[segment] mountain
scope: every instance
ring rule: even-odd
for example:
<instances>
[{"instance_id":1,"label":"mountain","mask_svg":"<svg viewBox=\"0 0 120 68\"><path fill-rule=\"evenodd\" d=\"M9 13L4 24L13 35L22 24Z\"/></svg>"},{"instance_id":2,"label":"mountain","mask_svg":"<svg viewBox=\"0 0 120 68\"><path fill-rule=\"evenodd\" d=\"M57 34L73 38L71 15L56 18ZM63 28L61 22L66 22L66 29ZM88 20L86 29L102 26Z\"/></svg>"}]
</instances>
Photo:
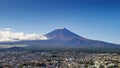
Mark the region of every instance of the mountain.
<instances>
[{"instance_id":1,"label":"mountain","mask_svg":"<svg viewBox=\"0 0 120 68\"><path fill-rule=\"evenodd\" d=\"M57 29L45 35L48 39L49 40L30 40L32 41L28 40L24 41L10 42L0 42L0 45L12 45L10 46L15 45L28 45L27 48L42 49L49 49L53 48L51 49L55 48L53 49L58 48L56 49L65 48L70 48L85 49L94 49L109 50L120 50L120 46L119 44L115 44L101 41L88 39L89 38L85 38L76 34L65 28L61 29Z\"/></svg>"},{"instance_id":2,"label":"mountain","mask_svg":"<svg viewBox=\"0 0 120 68\"><path fill-rule=\"evenodd\" d=\"M109 43L101 41L88 39L89 38L85 38L74 33L65 28L61 29L57 29L45 35L49 40L58 40L60 43L61 44L64 46L68 46L69 47L70 46L82 48L119 48L120 46L117 44Z\"/></svg>"},{"instance_id":3,"label":"mountain","mask_svg":"<svg viewBox=\"0 0 120 68\"><path fill-rule=\"evenodd\" d=\"M72 40L76 39L83 40L87 40L87 39L80 36L72 32L65 28L61 29L57 29L45 35L48 39L61 40Z\"/></svg>"}]
</instances>

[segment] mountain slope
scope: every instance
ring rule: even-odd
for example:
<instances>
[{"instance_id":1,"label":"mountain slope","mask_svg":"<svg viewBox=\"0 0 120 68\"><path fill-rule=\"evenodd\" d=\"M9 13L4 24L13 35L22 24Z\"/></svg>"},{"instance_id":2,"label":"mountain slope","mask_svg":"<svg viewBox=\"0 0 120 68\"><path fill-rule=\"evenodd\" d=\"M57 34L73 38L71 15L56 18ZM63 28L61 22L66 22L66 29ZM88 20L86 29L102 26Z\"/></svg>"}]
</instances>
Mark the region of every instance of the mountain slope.
<instances>
[{"instance_id":1,"label":"mountain slope","mask_svg":"<svg viewBox=\"0 0 120 68\"><path fill-rule=\"evenodd\" d=\"M74 33L65 28L63 29L57 29L45 35L49 40L57 40L61 41L60 45L62 43L63 46L67 46L66 45L70 46L71 45L76 47L85 48L119 48L120 46L117 44L109 43L101 41L93 40L85 38Z\"/></svg>"},{"instance_id":2,"label":"mountain slope","mask_svg":"<svg viewBox=\"0 0 120 68\"><path fill-rule=\"evenodd\" d=\"M75 39L86 40L88 40L84 38L79 36L79 35L76 34L72 32L65 28L61 29L57 29L45 35L48 39L61 40L68 40Z\"/></svg>"},{"instance_id":3,"label":"mountain slope","mask_svg":"<svg viewBox=\"0 0 120 68\"><path fill-rule=\"evenodd\" d=\"M45 35L48 39L49 40L33 40L29 41L29 40L24 41L10 42L0 42L0 45L12 45L10 46L15 45L30 45L26 47L35 48L79 48L92 49L96 49L94 48L99 49L105 49L116 50L116 49L120 50L120 45L111 43L109 43L101 41L93 40L82 37L72 32L65 28L63 29L57 29Z\"/></svg>"}]
</instances>

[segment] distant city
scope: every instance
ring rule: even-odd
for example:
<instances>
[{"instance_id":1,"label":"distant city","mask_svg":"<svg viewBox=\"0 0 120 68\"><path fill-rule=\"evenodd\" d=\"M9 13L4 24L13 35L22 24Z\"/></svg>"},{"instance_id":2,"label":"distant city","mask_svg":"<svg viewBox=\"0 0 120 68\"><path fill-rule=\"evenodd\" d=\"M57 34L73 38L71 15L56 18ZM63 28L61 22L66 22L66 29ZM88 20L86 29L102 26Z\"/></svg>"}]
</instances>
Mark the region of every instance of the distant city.
<instances>
[{"instance_id":1,"label":"distant city","mask_svg":"<svg viewBox=\"0 0 120 68\"><path fill-rule=\"evenodd\" d=\"M41 51L37 52L39 51L3 51L1 52L0 53L0 68L120 68L120 55L115 53L87 53L72 51L53 51L49 52Z\"/></svg>"}]
</instances>

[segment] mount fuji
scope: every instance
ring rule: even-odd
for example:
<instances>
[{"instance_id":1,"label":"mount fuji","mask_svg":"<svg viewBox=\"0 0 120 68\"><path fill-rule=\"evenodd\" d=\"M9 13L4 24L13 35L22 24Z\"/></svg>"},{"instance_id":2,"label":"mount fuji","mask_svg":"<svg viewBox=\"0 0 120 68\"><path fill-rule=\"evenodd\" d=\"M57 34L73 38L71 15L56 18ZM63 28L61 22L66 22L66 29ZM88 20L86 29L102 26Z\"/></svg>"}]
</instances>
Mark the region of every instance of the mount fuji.
<instances>
[{"instance_id":1,"label":"mount fuji","mask_svg":"<svg viewBox=\"0 0 120 68\"><path fill-rule=\"evenodd\" d=\"M16 45L14 46L20 45L18 46L23 45L28 45L24 47L30 48L34 48L34 49L38 48L41 49L41 48L43 49L48 48L46 49L51 48L55 48L53 49L58 48L58 49L61 48L71 48L84 49L82 48L87 49L100 49L115 50L120 50L120 45L118 44L110 43L102 41L94 40L86 38L83 37L76 34L65 28L61 29L57 29L49 33L44 35L46 38L47 36L47 40L25 40L21 41L9 42L0 42L0 46L3 45L7 45L11 46Z\"/></svg>"}]
</instances>

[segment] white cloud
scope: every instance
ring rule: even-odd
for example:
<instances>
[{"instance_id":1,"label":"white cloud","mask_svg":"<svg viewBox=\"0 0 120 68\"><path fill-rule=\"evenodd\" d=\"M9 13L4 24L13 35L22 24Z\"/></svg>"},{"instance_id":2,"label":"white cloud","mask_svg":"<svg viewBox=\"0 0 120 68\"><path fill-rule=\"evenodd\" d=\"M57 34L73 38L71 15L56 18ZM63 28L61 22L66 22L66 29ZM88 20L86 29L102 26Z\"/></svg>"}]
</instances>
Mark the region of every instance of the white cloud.
<instances>
[{"instance_id":1,"label":"white cloud","mask_svg":"<svg viewBox=\"0 0 120 68\"><path fill-rule=\"evenodd\" d=\"M4 31L11 31L13 29L11 28L4 28Z\"/></svg>"},{"instance_id":2,"label":"white cloud","mask_svg":"<svg viewBox=\"0 0 120 68\"><path fill-rule=\"evenodd\" d=\"M26 34L22 32L14 32L10 31L13 29L9 28L5 28L4 30L0 31L0 42L2 42L11 41L9 42L15 41L28 40L47 40L47 37L39 35L34 33L35 34Z\"/></svg>"},{"instance_id":3,"label":"white cloud","mask_svg":"<svg viewBox=\"0 0 120 68\"><path fill-rule=\"evenodd\" d=\"M7 48L18 47L25 47L29 45L11 45L13 46L9 45L0 45L0 48Z\"/></svg>"}]
</instances>

